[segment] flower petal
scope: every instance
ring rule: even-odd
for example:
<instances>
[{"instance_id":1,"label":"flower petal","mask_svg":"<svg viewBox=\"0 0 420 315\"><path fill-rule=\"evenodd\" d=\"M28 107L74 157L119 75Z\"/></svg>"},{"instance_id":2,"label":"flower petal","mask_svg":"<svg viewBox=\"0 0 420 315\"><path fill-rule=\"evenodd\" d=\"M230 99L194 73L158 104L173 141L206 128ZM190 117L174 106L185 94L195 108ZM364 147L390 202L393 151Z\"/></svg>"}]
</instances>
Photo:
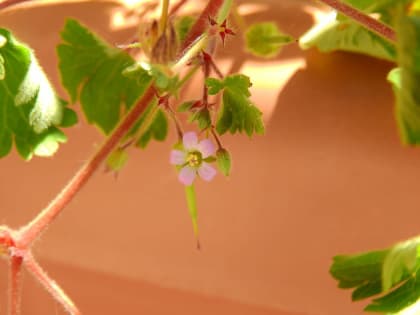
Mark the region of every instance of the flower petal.
<instances>
[{"instance_id":1,"label":"flower petal","mask_svg":"<svg viewBox=\"0 0 420 315\"><path fill-rule=\"evenodd\" d=\"M186 152L178 150L172 150L170 153L170 164L175 165L181 165L185 163L186 161Z\"/></svg>"},{"instance_id":2,"label":"flower petal","mask_svg":"<svg viewBox=\"0 0 420 315\"><path fill-rule=\"evenodd\" d=\"M201 166L199 167L198 172L199 176L204 180L207 181L211 181L216 174L217 173L215 169L207 163L203 162Z\"/></svg>"},{"instance_id":3,"label":"flower petal","mask_svg":"<svg viewBox=\"0 0 420 315\"><path fill-rule=\"evenodd\" d=\"M180 182L187 186L190 186L194 180L196 176L196 170L192 168L189 166L185 166L180 170L178 178Z\"/></svg>"},{"instance_id":4,"label":"flower petal","mask_svg":"<svg viewBox=\"0 0 420 315\"><path fill-rule=\"evenodd\" d=\"M183 144L186 150L192 150L196 148L198 144L198 140L197 135L195 132L188 132L183 135Z\"/></svg>"},{"instance_id":5,"label":"flower petal","mask_svg":"<svg viewBox=\"0 0 420 315\"><path fill-rule=\"evenodd\" d=\"M198 145L198 149L201 153L203 158L206 158L212 155L214 155L216 150L214 145L212 141L208 139L205 139L201 141L200 142Z\"/></svg>"}]
</instances>

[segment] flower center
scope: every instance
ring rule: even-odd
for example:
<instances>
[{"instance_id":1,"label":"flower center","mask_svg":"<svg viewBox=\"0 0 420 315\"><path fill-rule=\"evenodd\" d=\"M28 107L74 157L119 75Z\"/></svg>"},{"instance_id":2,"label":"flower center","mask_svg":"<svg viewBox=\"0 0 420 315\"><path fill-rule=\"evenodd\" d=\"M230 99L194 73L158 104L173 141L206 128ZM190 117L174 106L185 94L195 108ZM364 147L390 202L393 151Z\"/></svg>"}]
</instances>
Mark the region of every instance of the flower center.
<instances>
[{"instance_id":1,"label":"flower center","mask_svg":"<svg viewBox=\"0 0 420 315\"><path fill-rule=\"evenodd\" d=\"M202 156L201 152L197 151L191 151L193 152L189 152L187 156L186 161L187 162L189 166L196 168L200 166L202 162Z\"/></svg>"}]
</instances>

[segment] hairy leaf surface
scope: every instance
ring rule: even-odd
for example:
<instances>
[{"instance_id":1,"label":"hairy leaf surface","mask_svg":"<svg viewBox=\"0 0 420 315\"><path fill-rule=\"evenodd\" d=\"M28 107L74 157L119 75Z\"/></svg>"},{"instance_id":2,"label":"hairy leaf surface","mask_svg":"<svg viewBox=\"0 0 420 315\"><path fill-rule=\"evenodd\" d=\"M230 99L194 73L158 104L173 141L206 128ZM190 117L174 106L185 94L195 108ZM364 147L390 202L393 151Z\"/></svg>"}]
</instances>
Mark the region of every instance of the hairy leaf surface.
<instances>
[{"instance_id":1,"label":"hairy leaf surface","mask_svg":"<svg viewBox=\"0 0 420 315\"><path fill-rule=\"evenodd\" d=\"M28 161L33 155L42 156L51 156L57 151L59 144L68 140L63 132L58 128L61 124L67 127L77 123L77 116L73 111L65 106L65 102L58 97L30 48L13 37L7 29L0 29L0 157L6 156L11 150L14 142L20 156Z\"/></svg>"}]
</instances>

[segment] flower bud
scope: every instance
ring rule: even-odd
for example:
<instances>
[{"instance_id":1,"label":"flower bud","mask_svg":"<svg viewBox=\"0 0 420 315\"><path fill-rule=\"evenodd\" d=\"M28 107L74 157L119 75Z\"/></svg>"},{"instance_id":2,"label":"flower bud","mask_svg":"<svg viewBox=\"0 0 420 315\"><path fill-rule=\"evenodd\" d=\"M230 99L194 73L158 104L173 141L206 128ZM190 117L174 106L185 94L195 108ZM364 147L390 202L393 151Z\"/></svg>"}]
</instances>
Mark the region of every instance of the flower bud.
<instances>
[{"instance_id":1,"label":"flower bud","mask_svg":"<svg viewBox=\"0 0 420 315\"><path fill-rule=\"evenodd\" d=\"M226 149L222 148L221 148L216 152L217 164L220 171L223 175L228 176L230 175L231 167L231 158L230 154Z\"/></svg>"}]
</instances>

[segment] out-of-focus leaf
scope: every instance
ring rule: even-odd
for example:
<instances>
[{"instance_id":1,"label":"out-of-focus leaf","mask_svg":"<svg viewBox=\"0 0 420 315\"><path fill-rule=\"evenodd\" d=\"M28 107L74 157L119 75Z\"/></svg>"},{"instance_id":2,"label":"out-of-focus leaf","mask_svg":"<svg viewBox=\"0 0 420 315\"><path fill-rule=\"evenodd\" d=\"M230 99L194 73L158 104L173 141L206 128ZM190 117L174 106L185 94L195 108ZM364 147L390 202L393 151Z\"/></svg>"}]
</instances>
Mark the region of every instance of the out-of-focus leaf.
<instances>
[{"instance_id":1,"label":"out-of-focus leaf","mask_svg":"<svg viewBox=\"0 0 420 315\"><path fill-rule=\"evenodd\" d=\"M419 87L420 73L420 16L401 16L397 22L398 45L398 70L394 70L389 74L388 78L393 84L397 100L396 111L396 116L402 140L405 144L414 145L420 144L420 91Z\"/></svg>"},{"instance_id":2,"label":"out-of-focus leaf","mask_svg":"<svg viewBox=\"0 0 420 315\"><path fill-rule=\"evenodd\" d=\"M403 277L407 274L411 274L416 267L416 261L418 249L420 242L420 238L415 238L404 242L399 243L392 247L386 257L383 263L382 270L382 283L383 291L387 291L396 284L400 282Z\"/></svg>"},{"instance_id":3,"label":"out-of-focus leaf","mask_svg":"<svg viewBox=\"0 0 420 315\"><path fill-rule=\"evenodd\" d=\"M420 297L420 272L418 272L410 277L405 283L393 290L389 293L381 297L376 299L370 304L365 308L366 311L393 314L400 312L405 309L409 307L418 301ZM413 314L418 314L416 313L410 313Z\"/></svg>"},{"instance_id":4,"label":"out-of-focus leaf","mask_svg":"<svg viewBox=\"0 0 420 315\"><path fill-rule=\"evenodd\" d=\"M323 52L328 52L336 50L341 50L364 54L378 58L395 61L396 57L396 49L392 43L367 29L351 19L332 11L324 16L320 21L301 37L299 41L301 48L306 49L312 47L316 47ZM399 5L408 3L411 0L341 0L344 2L368 14L374 14L384 23L393 26L395 22L397 11Z\"/></svg>"},{"instance_id":5,"label":"out-of-focus leaf","mask_svg":"<svg viewBox=\"0 0 420 315\"><path fill-rule=\"evenodd\" d=\"M150 124L144 121L145 125L144 132L140 136L136 144L139 147L144 149L147 146L151 139L154 139L158 141L165 141L168 131L168 122L165 113L161 109L157 109L152 115Z\"/></svg>"},{"instance_id":6,"label":"out-of-focus leaf","mask_svg":"<svg viewBox=\"0 0 420 315\"><path fill-rule=\"evenodd\" d=\"M282 47L294 41L293 37L284 33L280 31L275 23L267 22L251 25L248 29L245 34L247 50L256 56L268 58L276 56L280 52Z\"/></svg>"},{"instance_id":7,"label":"out-of-focus leaf","mask_svg":"<svg viewBox=\"0 0 420 315\"><path fill-rule=\"evenodd\" d=\"M60 143L64 143L67 139L63 132L59 130L58 126L69 126L77 122L77 118L72 110L65 107L65 102L58 98L53 88L30 48L19 41L6 29L0 29L0 157L6 156L11 150L14 142L21 157L29 161L33 155L42 156L52 156L57 150Z\"/></svg>"}]
</instances>

